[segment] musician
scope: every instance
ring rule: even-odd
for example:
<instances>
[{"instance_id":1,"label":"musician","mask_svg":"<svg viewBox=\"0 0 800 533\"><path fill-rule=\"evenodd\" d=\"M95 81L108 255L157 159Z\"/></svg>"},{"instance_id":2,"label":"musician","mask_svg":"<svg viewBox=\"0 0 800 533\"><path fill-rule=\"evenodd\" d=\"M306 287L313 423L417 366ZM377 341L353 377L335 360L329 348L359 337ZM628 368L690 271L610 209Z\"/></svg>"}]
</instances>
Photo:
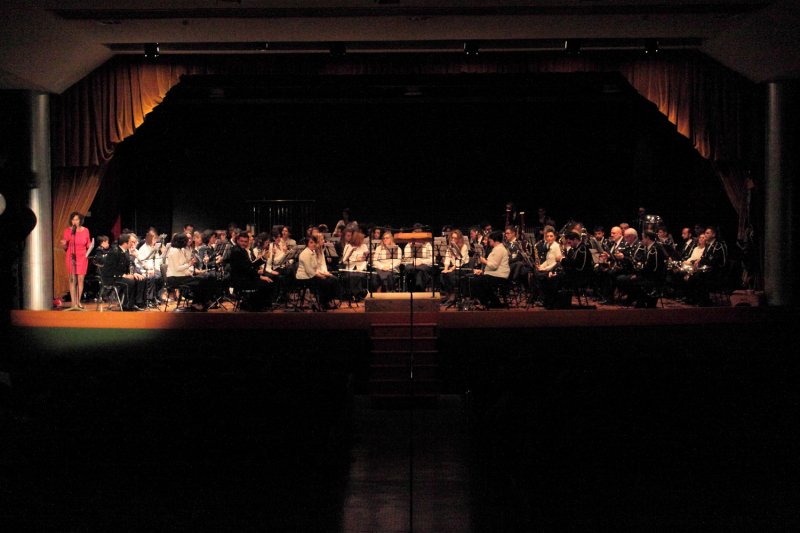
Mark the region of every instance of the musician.
<instances>
[{"instance_id":1,"label":"musician","mask_svg":"<svg viewBox=\"0 0 800 533\"><path fill-rule=\"evenodd\" d=\"M599 294L598 303L604 304L613 301L614 285L615 279L621 272L622 263L617 259L625 256L621 253L626 246L623 237L623 229L619 226L613 226L610 232L610 239L606 241L605 249L597 255L597 259L596 280Z\"/></svg>"},{"instance_id":2,"label":"musician","mask_svg":"<svg viewBox=\"0 0 800 533\"><path fill-rule=\"evenodd\" d=\"M487 258L481 258L480 263L484 265L484 269L475 269L472 281L472 294L479 299L482 305L487 308L499 307L499 301L496 294L496 290L510 275L508 251L502 242L503 234L498 231L489 234L487 238L491 251Z\"/></svg>"},{"instance_id":3,"label":"musician","mask_svg":"<svg viewBox=\"0 0 800 533\"><path fill-rule=\"evenodd\" d=\"M110 286L116 284L125 286L125 297L123 301L123 309L130 311L144 311L144 299L145 283L142 275L131 272L131 263L128 251L131 246L135 246L137 240L135 235L125 233L120 235L116 246L112 247L106 256L104 264L100 271L103 284Z\"/></svg>"},{"instance_id":4,"label":"musician","mask_svg":"<svg viewBox=\"0 0 800 533\"><path fill-rule=\"evenodd\" d=\"M697 269L695 273L689 280L689 290L694 302L701 306L711 305L709 291L713 288L722 286L725 282L725 275L728 265L728 251L725 243L717 239L718 231L716 227L710 226L705 229L705 248L701 257L697 263Z\"/></svg>"},{"instance_id":5,"label":"musician","mask_svg":"<svg viewBox=\"0 0 800 533\"><path fill-rule=\"evenodd\" d=\"M246 310L261 311L271 307L274 280L268 276L260 274L256 265L250 259L249 252L249 235L240 233L237 240L237 246L231 251L230 260L230 284L236 291L247 290L256 290L253 294L242 303L242 308Z\"/></svg>"},{"instance_id":6,"label":"musician","mask_svg":"<svg viewBox=\"0 0 800 533\"><path fill-rule=\"evenodd\" d=\"M363 298L365 294L367 285L367 260L369 256L369 249L364 234L359 230L346 230L352 232L352 239L345 245L341 259L340 274L340 286L344 298L353 298L357 301Z\"/></svg>"},{"instance_id":7,"label":"musician","mask_svg":"<svg viewBox=\"0 0 800 533\"><path fill-rule=\"evenodd\" d=\"M656 229L657 243L661 246L668 257L676 259L680 257L677 251L675 243L672 236L669 232L667 227L663 224L659 224Z\"/></svg>"},{"instance_id":8,"label":"musician","mask_svg":"<svg viewBox=\"0 0 800 533\"><path fill-rule=\"evenodd\" d=\"M532 270L528 263L529 259L525 260L525 251L522 247L522 243L518 240L516 227L510 226L505 229L504 234L505 245L509 254L509 262L510 272L509 279L513 282L517 282L524 286L528 286L528 277Z\"/></svg>"},{"instance_id":9,"label":"musician","mask_svg":"<svg viewBox=\"0 0 800 533\"><path fill-rule=\"evenodd\" d=\"M591 250L593 250L599 255L608 251L608 240L605 236L605 230L603 226L596 226L593 231L593 238L589 239L589 243Z\"/></svg>"},{"instance_id":10,"label":"musician","mask_svg":"<svg viewBox=\"0 0 800 533\"><path fill-rule=\"evenodd\" d=\"M406 244L403 255L405 270L406 281L409 288L409 292L420 292L424 290L428 282L431 278L431 274L433 262L433 250L430 242L410 242ZM418 223L413 226L412 233L422 233L423 225Z\"/></svg>"},{"instance_id":11,"label":"musician","mask_svg":"<svg viewBox=\"0 0 800 533\"><path fill-rule=\"evenodd\" d=\"M544 238L538 252L540 260L544 258L537 268L534 272L534 283L538 293L542 297L544 306L551 309L554 306L558 285L558 276L560 273L560 262L563 258L562 251L560 245L556 240L556 231L551 225L544 229Z\"/></svg>"},{"instance_id":12,"label":"musician","mask_svg":"<svg viewBox=\"0 0 800 533\"><path fill-rule=\"evenodd\" d=\"M344 250L348 243L352 240L353 230L345 228L342 232L339 240L335 245L336 250L341 262L344 255ZM379 238L377 241L373 241L373 247L379 243Z\"/></svg>"},{"instance_id":13,"label":"musician","mask_svg":"<svg viewBox=\"0 0 800 533\"><path fill-rule=\"evenodd\" d=\"M183 226L183 231L185 234L192 235L194 232L194 228L193 224L189 223Z\"/></svg>"},{"instance_id":14,"label":"musician","mask_svg":"<svg viewBox=\"0 0 800 533\"><path fill-rule=\"evenodd\" d=\"M444 295L441 303L451 303L455 301L456 297L455 289L459 279L459 269L469 265L469 248L461 231L456 229L451 231L448 236L448 244L443 263L443 269L441 273L441 283Z\"/></svg>"},{"instance_id":15,"label":"musician","mask_svg":"<svg viewBox=\"0 0 800 533\"><path fill-rule=\"evenodd\" d=\"M102 235L95 238L95 246L90 254L93 263L98 269L102 267L105 261L105 259L111 248L108 236Z\"/></svg>"},{"instance_id":16,"label":"musician","mask_svg":"<svg viewBox=\"0 0 800 533\"><path fill-rule=\"evenodd\" d=\"M564 274L563 284L572 288L585 286L588 282L593 270L594 262L588 244L584 242L580 233L574 231L567 234L565 239L566 247L563 258L560 264Z\"/></svg>"},{"instance_id":17,"label":"musician","mask_svg":"<svg viewBox=\"0 0 800 533\"><path fill-rule=\"evenodd\" d=\"M281 235L284 242L287 248L288 249L292 249L297 245L295 240L291 238L291 229L287 226L283 226L281 229Z\"/></svg>"},{"instance_id":18,"label":"musician","mask_svg":"<svg viewBox=\"0 0 800 533\"><path fill-rule=\"evenodd\" d=\"M93 243L88 228L83 226L84 216L77 211L71 213L69 218L70 227L64 230L60 244L66 253L66 262L70 285L71 306L83 309L81 302L81 297L83 293L84 281L88 266L88 255Z\"/></svg>"},{"instance_id":19,"label":"musician","mask_svg":"<svg viewBox=\"0 0 800 533\"><path fill-rule=\"evenodd\" d=\"M162 283L160 272L156 275L152 259L149 260L149 264L145 261L139 259L145 257L140 250L145 246L138 247L138 238L132 234L134 241L128 249L127 253L130 264L130 272L136 274L141 275L142 279L138 281L144 285L144 299L142 307L155 310L158 306L156 300L156 295Z\"/></svg>"},{"instance_id":20,"label":"musician","mask_svg":"<svg viewBox=\"0 0 800 533\"><path fill-rule=\"evenodd\" d=\"M188 252L188 237L184 234L178 233L173 236L169 250L166 255L167 271L167 287L176 288L180 285L187 285L193 293L193 303L191 308L196 311L206 311L208 307L208 295L211 289L212 278L194 277L196 259Z\"/></svg>"},{"instance_id":21,"label":"musician","mask_svg":"<svg viewBox=\"0 0 800 533\"><path fill-rule=\"evenodd\" d=\"M353 226L357 226L357 222L355 220L351 220L351 212L349 208L345 208L342 212L342 218L336 223L334 231L334 236L340 236L344 232L346 228L350 227L352 229Z\"/></svg>"},{"instance_id":22,"label":"musician","mask_svg":"<svg viewBox=\"0 0 800 533\"><path fill-rule=\"evenodd\" d=\"M647 211L645 207L639 207L637 213L637 219L629 226L637 229L639 234L643 234L646 229L647 223Z\"/></svg>"},{"instance_id":23,"label":"musician","mask_svg":"<svg viewBox=\"0 0 800 533\"><path fill-rule=\"evenodd\" d=\"M399 272L399 267L403 259L403 249L395 244L393 236L391 232L387 231L382 236L381 244L376 248L373 258L373 265L376 275L373 279L373 290L380 292L385 290L390 291L394 291L394 274Z\"/></svg>"},{"instance_id":24,"label":"musician","mask_svg":"<svg viewBox=\"0 0 800 533\"><path fill-rule=\"evenodd\" d=\"M682 243L677 247L677 251L680 255L680 260L686 261L691 256L694 249L697 246L698 242L694 237L691 229L687 227L684 227L681 232Z\"/></svg>"},{"instance_id":25,"label":"musician","mask_svg":"<svg viewBox=\"0 0 800 533\"><path fill-rule=\"evenodd\" d=\"M667 283L674 288L675 295L675 299L681 301L691 300L691 296L689 293L689 280L695 272L697 265L705 250L705 244L706 238L705 234L701 234L696 241L692 238L692 250L689 256L685 258L681 261L680 266L673 267L667 274Z\"/></svg>"},{"instance_id":26,"label":"musician","mask_svg":"<svg viewBox=\"0 0 800 533\"><path fill-rule=\"evenodd\" d=\"M286 243L280 233L276 232L272 238L272 242L268 249L266 263L264 269L264 274L273 278L285 275L286 262L287 258L288 250Z\"/></svg>"},{"instance_id":27,"label":"musician","mask_svg":"<svg viewBox=\"0 0 800 533\"><path fill-rule=\"evenodd\" d=\"M331 301L335 296L337 288L337 280L328 270L325 261L324 256L318 248L319 244L316 239L312 238L307 241L306 247L301 253L298 259L298 265L296 275L297 280L305 282L317 291L320 305L322 310L333 309Z\"/></svg>"},{"instance_id":28,"label":"musician","mask_svg":"<svg viewBox=\"0 0 800 533\"><path fill-rule=\"evenodd\" d=\"M653 289L664 284L666 275L666 262L668 258L663 247L657 245L657 233L648 230L644 232L638 251L635 255L634 271L631 275L620 276L618 282L621 288L629 294L629 300L637 307L654 307L657 302L657 296L653 293Z\"/></svg>"}]
</instances>

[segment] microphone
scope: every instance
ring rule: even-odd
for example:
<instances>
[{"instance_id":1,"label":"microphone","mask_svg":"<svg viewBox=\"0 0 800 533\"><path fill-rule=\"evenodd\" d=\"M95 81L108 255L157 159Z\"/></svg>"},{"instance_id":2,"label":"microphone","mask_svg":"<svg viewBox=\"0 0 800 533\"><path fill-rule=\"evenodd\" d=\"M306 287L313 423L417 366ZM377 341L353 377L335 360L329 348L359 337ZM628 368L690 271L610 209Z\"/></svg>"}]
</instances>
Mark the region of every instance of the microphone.
<instances>
[{"instance_id":1,"label":"microphone","mask_svg":"<svg viewBox=\"0 0 800 533\"><path fill-rule=\"evenodd\" d=\"M72 235L75 235L76 234L77 226L73 225L72 228Z\"/></svg>"}]
</instances>

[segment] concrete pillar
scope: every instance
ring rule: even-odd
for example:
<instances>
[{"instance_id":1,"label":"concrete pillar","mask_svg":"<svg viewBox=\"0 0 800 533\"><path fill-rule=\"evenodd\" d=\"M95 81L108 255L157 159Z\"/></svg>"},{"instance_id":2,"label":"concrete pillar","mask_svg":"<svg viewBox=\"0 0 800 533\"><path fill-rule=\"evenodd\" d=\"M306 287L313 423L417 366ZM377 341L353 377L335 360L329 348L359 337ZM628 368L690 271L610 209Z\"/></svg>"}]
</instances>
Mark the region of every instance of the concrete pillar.
<instances>
[{"instance_id":1,"label":"concrete pillar","mask_svg":"<svg viewBox=\"0 0 800 533\"><path fill-rule=\"evenodd\" d=\"M800 121L800 80L784 80L767 83L765 155L765 291L768 305L787 306L796 303L792 266L796 255L797 228L793 227L793 214L797 189L793 181L797 180Z\"/></svg>"},{"instance_id":2,"label":"concrete pillar","mask_svg":"<svg viewBox=\"0 0 800 533\"><path fill-rule=\"evenodd\" d=\"M29 110L29 131L30 167L32 180L28 195L28 206L36 216L37 222L33 230L26 239L21 268L22 286L22 309L41 310L51 309L53 298L53 251L52 218L49 100L49 94L29 92L26 96L25 100Z\"/></svg>"}]
</instances>

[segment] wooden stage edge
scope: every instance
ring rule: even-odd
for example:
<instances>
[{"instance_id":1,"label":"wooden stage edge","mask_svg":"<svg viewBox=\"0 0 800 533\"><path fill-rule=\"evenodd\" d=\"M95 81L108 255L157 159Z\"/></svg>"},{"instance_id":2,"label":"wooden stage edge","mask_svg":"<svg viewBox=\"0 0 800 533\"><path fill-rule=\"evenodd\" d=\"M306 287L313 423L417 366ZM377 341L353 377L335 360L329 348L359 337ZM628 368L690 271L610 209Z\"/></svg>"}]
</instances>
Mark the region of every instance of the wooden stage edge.
<instances>
[{"instance_id":1,"label":"wooden stage edge","mask_svg":"<svg viewBox=\"0 0 800 533\"><path fill-rule=\"evenodd\" d=\"M235 312L217 313L129 312L100 312L94 311L78 312L13 310L10 317L12 326L30 328L131 329L165 330L170 329L265 329L288 330L296 329L365 330L372 324L409 323L409 313L255 313ZM711 308L589 310L557 310L536 312L507 310L490 311L414 313L414 323L436 323L441 329L504 328L611 327L709 325L718 324L749 324L767 321L776 316L780 310L763 307L718 307Z\"/></svg>"}]
</instances>

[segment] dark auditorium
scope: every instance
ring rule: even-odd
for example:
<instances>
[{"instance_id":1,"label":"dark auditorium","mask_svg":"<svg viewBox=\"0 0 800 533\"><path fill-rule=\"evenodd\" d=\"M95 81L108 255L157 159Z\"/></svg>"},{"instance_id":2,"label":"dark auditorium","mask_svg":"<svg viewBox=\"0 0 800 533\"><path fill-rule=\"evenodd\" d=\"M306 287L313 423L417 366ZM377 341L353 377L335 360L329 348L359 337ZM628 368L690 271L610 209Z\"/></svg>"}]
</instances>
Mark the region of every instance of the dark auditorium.
<instances>
[{"instance_id":1,"label":"dark auditorium","mask_svg":"<svg viewBox=\"0 0 800 533\"><path fill-rule=\"evenodd\" d=\"M523 533L541 531L800 531L800 372L796 273L800 144L800 1L784 0L6 0L0 7L0 484L0 527L6 532L183 531L307 533Z\"/></svg>"}]
</instances>

